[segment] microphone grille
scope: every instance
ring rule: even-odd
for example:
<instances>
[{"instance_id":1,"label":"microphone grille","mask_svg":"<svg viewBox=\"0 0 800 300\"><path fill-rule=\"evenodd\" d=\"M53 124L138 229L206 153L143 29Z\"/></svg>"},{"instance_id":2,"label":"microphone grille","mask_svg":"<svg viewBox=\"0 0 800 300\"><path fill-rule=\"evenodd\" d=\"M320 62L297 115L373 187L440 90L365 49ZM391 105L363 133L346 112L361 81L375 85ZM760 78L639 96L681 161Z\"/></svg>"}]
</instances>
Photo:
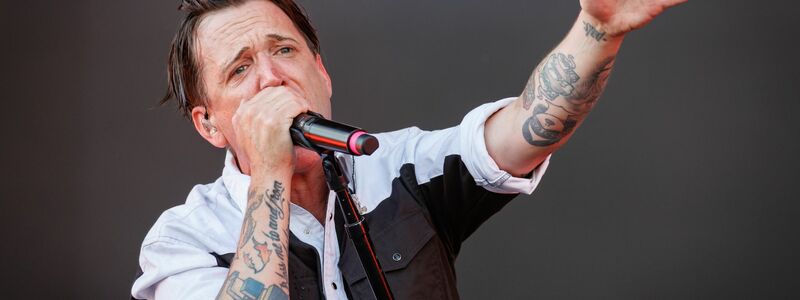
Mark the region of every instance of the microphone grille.
<instances>
[{"instance_id":1,"label":"microphone grille","mask_svg":"<svg viewBox=\"0 0 800 300\"><path fill-rule=\"evenodd\" d=\"M379 145L378 139L371 135L367 134L363 134L358 137L356 141L356 145L362 154L366 155L370 155L378 149Z\"/></svg>"}]
</instances>

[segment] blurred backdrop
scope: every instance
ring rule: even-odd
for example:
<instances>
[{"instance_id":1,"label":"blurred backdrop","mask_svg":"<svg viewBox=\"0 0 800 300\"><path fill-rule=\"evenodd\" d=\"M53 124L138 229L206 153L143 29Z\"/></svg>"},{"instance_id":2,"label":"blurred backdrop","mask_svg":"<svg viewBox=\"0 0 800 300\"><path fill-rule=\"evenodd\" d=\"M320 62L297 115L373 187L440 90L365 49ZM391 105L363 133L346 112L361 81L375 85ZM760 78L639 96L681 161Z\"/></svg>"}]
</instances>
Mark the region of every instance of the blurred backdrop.
<instances>
[{"instance_id":1,"label":"blurred backdrop","mask_svg":"<svg viewBox=\"0 0 800 300\"><path fill-rule=\"evenodd\" d=\"M744 1L695 0L664 14L647 27L628 36L603 99L569 144L556 154L540 187L532 196L520 196L467 240L458 259L459 288L464 299L771 299L800 297L797 185L798 157L798 37L798 2L785 0ZM156 105L165 90L167 48L179 21L178 1L86 1L6 1L0 5L2 38L1 166L2 296L8 299L127 299L142 238L162 211L183 202L193 184L212 182L221 173L223 152L206 144L172 106ZM484 102L519 94L535 64L563 37L579 12L578 0L439 1L329 0L302 2L320 33L325 63L334 81L334 119L379 132L415 125L427 130L456 125L465 113Z\"/></svg>"}]
</instances>

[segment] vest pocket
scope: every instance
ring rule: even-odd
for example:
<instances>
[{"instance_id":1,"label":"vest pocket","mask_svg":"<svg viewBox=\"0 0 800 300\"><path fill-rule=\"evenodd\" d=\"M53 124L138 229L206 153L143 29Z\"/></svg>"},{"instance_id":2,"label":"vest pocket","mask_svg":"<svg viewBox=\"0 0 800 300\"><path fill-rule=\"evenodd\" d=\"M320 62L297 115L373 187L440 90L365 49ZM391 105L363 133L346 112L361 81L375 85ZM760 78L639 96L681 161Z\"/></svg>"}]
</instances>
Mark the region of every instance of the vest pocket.
<instances>
[{"instance_id":1,"label":"vest pocket","mask_svg":"<svg viewBox=\"0 0 800 300\"><path fill-rule=\"evenodd\" d=\"M443 282L441 254L441 243L431 240L436 240L434 231L421 211L417 211L412 214L403 215L401 219L394 222L376 222L376 225L388 224L383 228L369 228L370 233L379 261L395 297L399 299L442 298L435 295L440 292ZM352 243L348 240L339 263L345 281L349 284L351 293L354 299L373 299L372 292Z\"/></svg>"}]
</instances>

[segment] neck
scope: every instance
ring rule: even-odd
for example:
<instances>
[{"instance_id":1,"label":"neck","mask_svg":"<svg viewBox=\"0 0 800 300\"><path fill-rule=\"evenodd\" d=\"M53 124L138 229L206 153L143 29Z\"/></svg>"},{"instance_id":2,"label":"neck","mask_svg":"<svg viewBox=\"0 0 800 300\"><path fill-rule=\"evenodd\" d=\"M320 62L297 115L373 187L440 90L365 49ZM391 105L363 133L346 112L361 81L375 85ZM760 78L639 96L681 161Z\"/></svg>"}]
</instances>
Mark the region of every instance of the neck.
<instances>
[{"instance_id":1,"label":"neck","mask_svg":"<svg viewBox=\"0 0 800 300\"><path fill-rule=\"evenodd\" d=\"M308 211L323 225L327 207L327 202L329 191L321 164L303 173L296 173L292 176L291 191L290 197L292 202Z\"/></svg>"},{"instance_id":2,"label":"neck","mask_svg":"<svg viewBox=\"0 0 800 300\"><path fill-rule=\"evenodd\" d=\"M309 212L322 224L324 224L327 207L327 202L329 191L321 163L317 163L306 169L292 175L291 184L291 192L290 196L291 202L301 207ZM240 162L237 156L234 156L234 160L238 168L245 174L250 175L249 166Z\"/></svg>"}]
</instances>

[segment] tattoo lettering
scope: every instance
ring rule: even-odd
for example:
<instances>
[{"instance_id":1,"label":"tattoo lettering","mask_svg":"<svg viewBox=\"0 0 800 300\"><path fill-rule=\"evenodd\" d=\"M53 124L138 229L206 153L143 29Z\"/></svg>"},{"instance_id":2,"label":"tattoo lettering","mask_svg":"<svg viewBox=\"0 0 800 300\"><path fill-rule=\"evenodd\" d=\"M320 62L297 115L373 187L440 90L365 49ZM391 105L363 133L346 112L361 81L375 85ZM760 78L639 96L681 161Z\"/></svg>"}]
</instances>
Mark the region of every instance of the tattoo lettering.
<instances>
[{"instance_id":1,"label":"tattoo lettering","mask_svg":"<svg viewBox=\"0 0 800 300\"><path fill-rule=\"evenodd\" d=\"M526 141L533 146L545 147L557 143L572 132L577 125L591 109L600 96L607 81L615 57L608 58L601 63L599 68L591 73L587 78L582 79L576 72L577 66L573 56L560 53L554 53L533 73L532 78L538 76L538 87L534 89L530 81L523 96L523 107L533 88L535 96L527 106L529 107L535 103L532 115L523 123L522 134Z\"/></svg>"},{"instance_id":2,"label":"tattoo lettering","mask_svg":"<svg viewBox=\"0 0 800 300\"><path fill-rule=\"evenodd\" d=\"M278 232L278 221L284 219L284 212L282 206L284 198L282 197L283 191L282 183L275 181L273 188L272 193L268 195L265 192L263 201L266 203L269 210L269 231L264 233L275 242L280 242L280 235Z\"/></svg>"},{"instance_id":3,"label":"tattoo lettering","mask_svg":"<svg viewBox=\"0 0 800 300\"><path fill-rule=\"evenodd\" d=\"M276 255L280 260L278 266L278 270L276 273L279 277L283 279L279 284L282 288L286 288L288 290L289 287L288 282L289 278L288 277L288 268L285 262L287 261L285 254L287 251L286 247L282 244L278 243L273 243L273 250ZM284 236L288 237L289 233L288 229L284 231Z\"/></svg>"},{"instance_id":4,"label":"tattoo lettering","mask_svg":"<svg viewBox=\"0 0 800 300\"><path fill-rule=\"evenodd\" d=\"M272 285L265 288L264 284L252 278L243 279L239 278L240 273L237 271L233 271L228 277L226 281L225 293L235 300L279 300L289 299L288 296L284 290L276 285Z\"/></svg>"},{"instance_id":5,"label":"tattoo lettering","mask_svg":"<svg viewBox=\"0 0 800 300\"><path fill-rule=\"evenodd\" d=\"M289 228L280 229L279 225L286 220L287 215L283 206L286 204L285 191L283 184L275 180L271 189L259 188L252 187L248 194L248 205L243 222L242 231L238 246L239 250L235 259L240 259L244 266L256 274L269 270L279 276L278 282L265 289L264 284L253 278L240 278L239 270L233 270L225 282L225 286L219 295L226 295L234 299L287 299L288 287L287 246L283 245L288 242ZM278 261L273 259L273 255L278 257Z\"/></svg>"},{"instance_id":6,"label":"tattoo lettering","mask_svg":"<svg viewBox=\"0 0 800 300\"><path fill-rule=\"evenodd\" d=\"M586 36L594 39L597 41L602 41L600 40L606 41L607 39L605 38L606 32L599 31L596 27L589 23L584 21L584 28Z\"/></svg>"},{"instance_id":7,"label":"tattoo lettering","mask_svg":"<svg viewBox=\"0 0 800 300\"><path fill-rule=\"evenodd\" d=\"M288 280L288 269L287 265L283 262L279 263L279 272L275 273L283 279L279 284L281 288L289 289Z\"/></svg>"},{"instance_id":8,"label":"tattoo lettering","mask_svg":"<svg viewBox=\"0 0 800 300\"><path fill-rule=\"evenodd\" d=\"M284 189L282 183L275 181L273 186L272 193L263 195L265 196L264 201L269 209L269 216L268 231L264 232L267 237L272 240L272 252L279 258L278 271L275 273L284 280L278 285L288 289L288 268L285 263L286 259L285 254L286 250L281 240L282 240L278 225L278 221L284 219L285 215L282 206L285 200L283 196ZM284 232L284 237L288 238L288 228Z\"/></svg>"}]
</instances>

